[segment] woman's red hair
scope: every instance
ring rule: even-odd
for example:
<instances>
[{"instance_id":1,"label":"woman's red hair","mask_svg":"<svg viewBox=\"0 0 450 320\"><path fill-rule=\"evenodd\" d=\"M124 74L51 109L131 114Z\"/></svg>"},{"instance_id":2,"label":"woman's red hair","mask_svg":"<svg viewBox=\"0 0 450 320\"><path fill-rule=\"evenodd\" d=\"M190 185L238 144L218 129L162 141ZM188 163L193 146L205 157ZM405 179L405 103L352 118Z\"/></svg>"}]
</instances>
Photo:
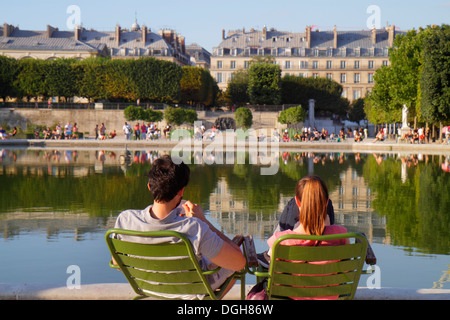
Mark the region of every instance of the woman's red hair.
<instances>
[{"instance_id":1,"label":"woman's red hair","mask_svg":"<svg viewBox=\"0 0 450 320\"><path fill-rule=\"evenodd\" d=\"M325 226L325 222L327 214L328 194L328 190L323 180L317 176L312 175L305 177L298 182L296 188L296 196L300 203L299 213L299 220L306 232L311 235L322 235Z\"/></svg>"}]
</instances>

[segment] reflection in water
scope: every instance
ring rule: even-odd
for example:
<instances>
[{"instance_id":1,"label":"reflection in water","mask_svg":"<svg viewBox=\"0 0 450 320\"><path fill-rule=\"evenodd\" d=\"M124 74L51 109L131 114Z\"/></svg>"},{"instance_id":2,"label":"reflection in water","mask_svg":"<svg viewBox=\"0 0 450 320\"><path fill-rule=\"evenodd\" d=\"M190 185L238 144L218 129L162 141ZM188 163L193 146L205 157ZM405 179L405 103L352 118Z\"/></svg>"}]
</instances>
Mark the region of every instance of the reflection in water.
<instances>
[{"instance_id":1,"label":"reflection in water","mask_svg":"<svg viewBox=\"0 0 450 320\"><path fill-rule=\"evenodd\" d=\"M247 154L245 164L191 164L191 180L184 197L202 205L216 225L229 234L252 234L261 245L270 236L285 205L293 196L296 182L307 174L318 174L327 183L336 214L336 223L346 226L349 231L365 232L372 243L395 245L401 247L411 255L432 254L448 255L450 251L449 215L450 197L450 175L448 171L449 157L439 155L367 154L295 152L282 152L278 158L279 171L272 175L260 175L260 165L250 165ZM12 150L6 149L0 151L0 225L5 241L20 238L21 234L39 231L44 232L49 240L56 241L60 238L72 237L77 241L83 241L113 226L116 216L123 210L131 208L142 209L152 202L151 196L146 187L147 173L155 159L170 151L138 150L54 150L43 149ZM218 155L212 153L200 155L192 153L191 159L209 159ZM434 281L445 281L436 276Z\"/></svg>"}]
</instances>

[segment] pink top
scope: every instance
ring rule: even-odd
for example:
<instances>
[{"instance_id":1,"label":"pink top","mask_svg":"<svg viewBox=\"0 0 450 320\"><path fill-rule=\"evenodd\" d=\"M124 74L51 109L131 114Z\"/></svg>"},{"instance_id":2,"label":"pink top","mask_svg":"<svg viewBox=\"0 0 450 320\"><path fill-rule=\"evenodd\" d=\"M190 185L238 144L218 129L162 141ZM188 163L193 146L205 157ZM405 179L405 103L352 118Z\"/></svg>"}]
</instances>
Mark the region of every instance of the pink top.
<instances>
[{"instance_id":1,"label":"pink top","mask_svg":"<svg viewBox=\"0 0 450 320\"><path fill-rule=\"evenodd\" d=\"M290 245L311 246L315 246L317 241L309 240L293 239L289 239L282 242L283 245ZM327 235L347 233L347 229L345 227L336 225L325 226L323 235ZM294 234L292 235L299 234L291 230L286 230L281 232L277 232L268 239L267 242L270 249L271 249L276 239L284 235ZM329 246L344 245L347 243L347 239L337 239L335 240L321 241L318 246ZM336 300L339 296L329 296L325 297L310 298L304 297L291 297L292 299L299 300ZM314 262L319 264L328 263L332 261L322 261L320 262Z\"/></svg>"}]
</instances>

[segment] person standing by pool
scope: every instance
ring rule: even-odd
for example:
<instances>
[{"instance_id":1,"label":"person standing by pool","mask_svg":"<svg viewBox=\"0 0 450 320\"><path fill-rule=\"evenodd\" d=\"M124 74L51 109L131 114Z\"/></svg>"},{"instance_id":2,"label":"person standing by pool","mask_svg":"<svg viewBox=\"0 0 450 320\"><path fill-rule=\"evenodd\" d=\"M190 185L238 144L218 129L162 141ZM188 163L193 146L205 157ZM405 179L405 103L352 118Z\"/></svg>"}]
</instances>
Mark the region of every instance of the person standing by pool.
<instances>
[{"instance_id":1,"label":"person standing by pool","mask_svg":"<svg viewBox=\"0 0 450 320\"><path fill-rule=\"evenodd\" d=\"M130 140L132 128L131 127L127 122L125 122L123 127L123 131L125 135L126 139L126 140Z\"/></svg>"}]
</instances>

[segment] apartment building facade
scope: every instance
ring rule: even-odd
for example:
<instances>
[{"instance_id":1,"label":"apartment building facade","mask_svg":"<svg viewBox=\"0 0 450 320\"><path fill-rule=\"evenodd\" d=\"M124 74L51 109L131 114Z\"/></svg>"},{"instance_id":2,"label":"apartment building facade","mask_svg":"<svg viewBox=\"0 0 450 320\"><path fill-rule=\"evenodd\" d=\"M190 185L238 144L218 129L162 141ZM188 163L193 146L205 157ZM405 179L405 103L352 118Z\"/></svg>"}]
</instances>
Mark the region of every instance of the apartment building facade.
<instances>
[{"instance_id":1,"label":"apartment building facade","mask_svg":"<svg viewBox=\"0 0 450 320\"><path fill-rule=\"evenodd\" d=\"M60 58L69 58L82 59L94 56L104 56L113 59L124 59L146 57L153 57L157 59L173 62L181 66L190 64L190 56L186 51L185 38L171 29L163 29L153 32L146 26L141 26L135 21L130 28L123 28L118 24L113 31L100 31L79 26L70 31L62 31L49 25L44 31L22 30L17 27L4 23L0 28L0 54L18 59L34 58L48 60Z\"/></svg>"},{"instance_id":2,"label":"apartment building facade","mask_svg":"<svg viewBox=\"0 0 450 320\"><path fill-rule=\"evenodd\" d=\"M393 41L396 34L395 25L380 29L356 31L338 31L336 27L331 31L318 31L307 25L304 33L295 33L273 29L268 30L266 26L261 30L241 30L229 31L226 36L224 29L222 33L222 42L214 48L211 57L211 73L218 83L220 89L226 90L228 82L232 79L233 73L240 69L247 69L251 60L256 57L264 57L271 56L280 67L282 75L291 75L307 77L325 77L340 83L343 87L343 96L352 101L365 96L372 88L374 84L374 72L382 66L389 64L389 50L393 45Z\"/></svg>"}]
</instances>

